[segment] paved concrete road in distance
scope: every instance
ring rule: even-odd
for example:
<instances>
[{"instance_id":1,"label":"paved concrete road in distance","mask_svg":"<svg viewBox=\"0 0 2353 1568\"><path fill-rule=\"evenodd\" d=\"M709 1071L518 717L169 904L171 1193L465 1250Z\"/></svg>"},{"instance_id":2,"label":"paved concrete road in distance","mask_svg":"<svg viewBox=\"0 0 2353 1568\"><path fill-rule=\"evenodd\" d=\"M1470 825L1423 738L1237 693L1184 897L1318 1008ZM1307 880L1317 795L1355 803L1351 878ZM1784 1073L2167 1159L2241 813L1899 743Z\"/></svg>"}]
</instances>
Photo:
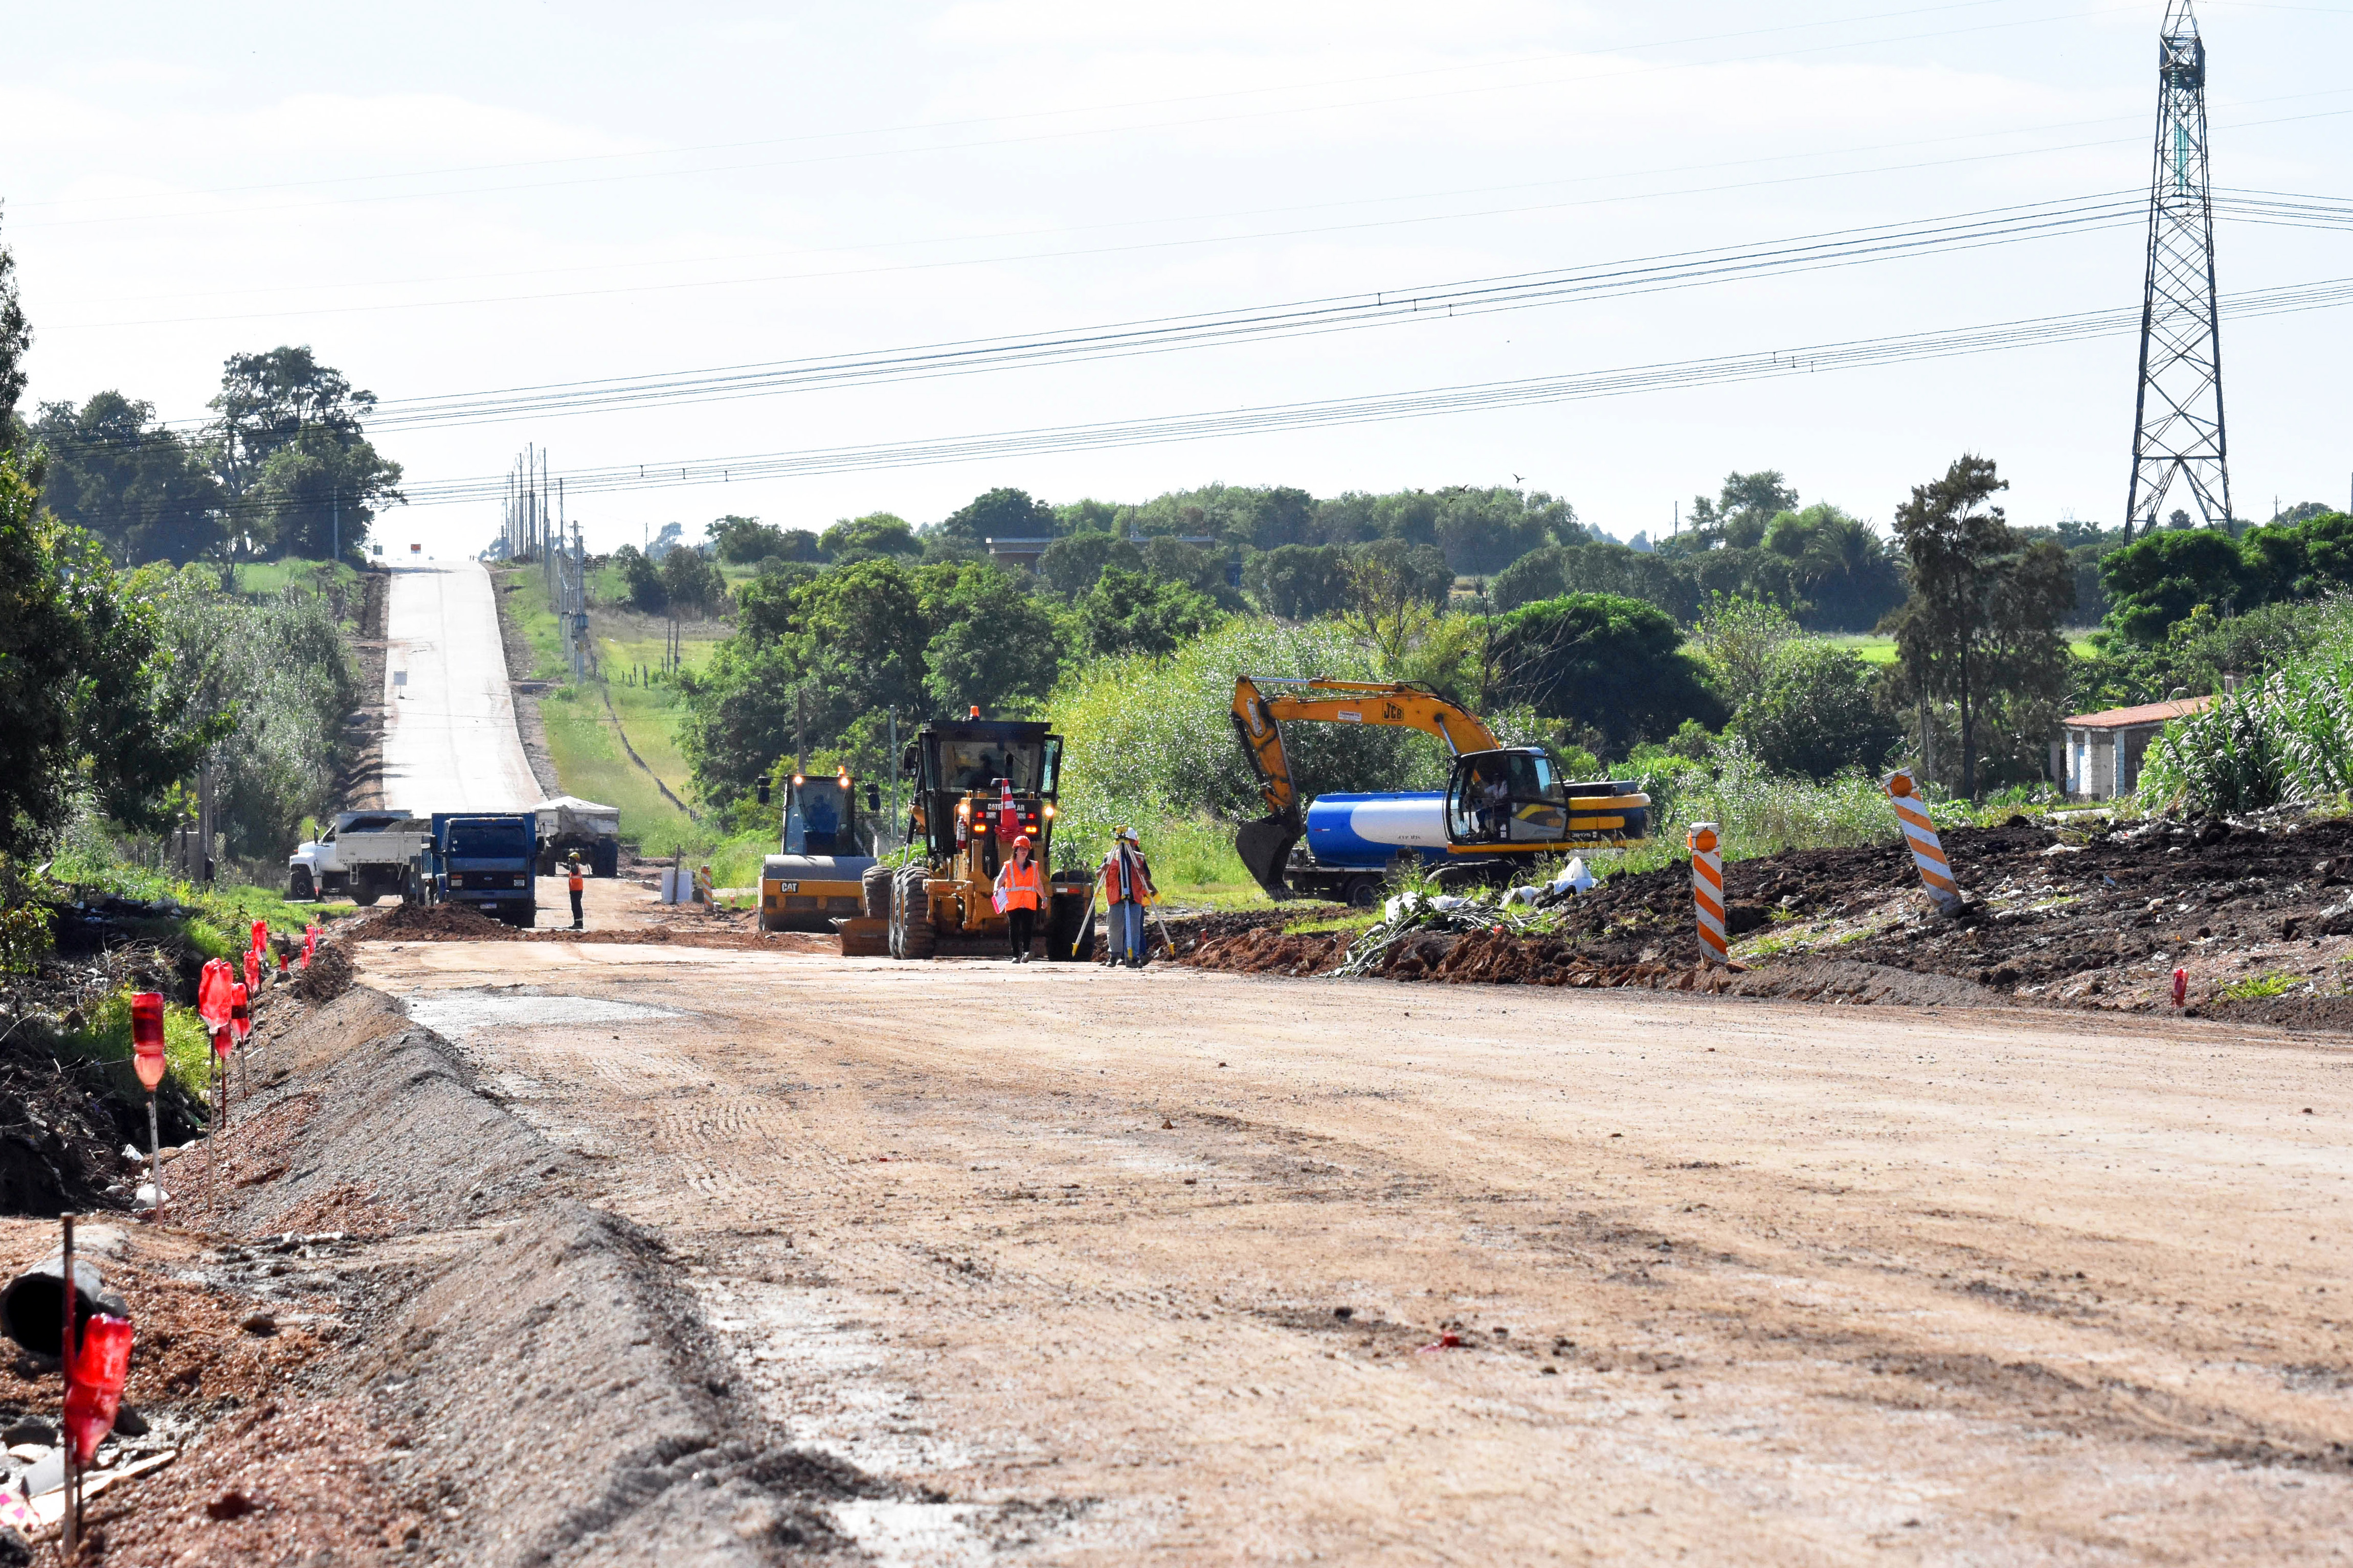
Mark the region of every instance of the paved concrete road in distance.
<instances>
[{"instance_id":1,"label":"paved concrete road in distance","mask_svg":"<svg viewBox=\"0 0 2353 1568\"><path fill-rule=\"evenodd\" d=\"M521 811L542 797L518 734L491 579L480 562L424 563L393 568L387 608L386 706L388 716L384 742L384 795L386 806L414 813Z\"/></svg>"}]
</instances>

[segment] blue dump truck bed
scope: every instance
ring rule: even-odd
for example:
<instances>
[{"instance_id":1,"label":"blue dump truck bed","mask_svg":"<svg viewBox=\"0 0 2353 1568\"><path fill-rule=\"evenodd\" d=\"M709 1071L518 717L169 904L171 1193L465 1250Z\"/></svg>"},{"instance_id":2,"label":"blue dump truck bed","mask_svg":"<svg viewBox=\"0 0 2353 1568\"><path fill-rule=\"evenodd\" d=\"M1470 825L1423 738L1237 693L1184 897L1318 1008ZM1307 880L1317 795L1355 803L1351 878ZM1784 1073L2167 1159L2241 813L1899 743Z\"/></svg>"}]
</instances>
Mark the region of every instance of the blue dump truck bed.
<instances>
[{"instance_id":1,"label":"blue dump truck bed","mask_svg":"<svg viewBox=\"0 0 2353 1568\"><path fill-rule=\"evenodd\" d=\"M536 817L531 813L515 814L434 814L432 842L425 856L428 864L422 868L433 901L471 904L485 913L516 926L529 928L535 922Z\"/></svg>"}]
</instances>

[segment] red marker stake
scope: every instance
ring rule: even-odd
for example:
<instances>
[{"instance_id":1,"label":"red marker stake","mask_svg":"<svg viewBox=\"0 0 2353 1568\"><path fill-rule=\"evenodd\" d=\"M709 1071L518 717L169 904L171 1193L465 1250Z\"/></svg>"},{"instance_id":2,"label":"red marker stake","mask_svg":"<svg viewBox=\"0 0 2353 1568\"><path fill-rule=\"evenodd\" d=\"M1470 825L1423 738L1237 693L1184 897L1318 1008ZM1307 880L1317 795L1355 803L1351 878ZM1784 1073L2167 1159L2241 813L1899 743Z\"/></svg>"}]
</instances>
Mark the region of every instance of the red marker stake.
<instances>
[{"instance_id":1,"label":"red marker stake","mask_svg":"<svg viewBox=\"0 0 2353 1568\"><path fill-rule=\"evenodd\" d=\"M2178 967L2173 973L2172 983L2172 1005L2178 1009L2184 1005L2186 994L2186 969Z\"/></svg>"},{"instance_id":2,"label":"red marker stake","mask_svg":"<svg viewBox=\"0 0 2353 1568\"><path fill-rule=\"evenodd\" d=\"M166 1070L164 997L157 992L137 993L132 999L132 1025L135 1068L146 1091L151 1139L151 1184L153 1194L149 1222L161 1225L164 1215L164 1190L160 1177L160 1149L156 1094Z\"/></svg>"},{"instance_id":3,"label":"red marker stake","mask_svg":"<svg viewBox=\"0 0 2353 1568\"><path fill-rule=\"evenodd\" d=\"M78 1293L74 1265L73 1216L69 1213L61 1216L63 1235L62 1256L64 1304L61 1335L65 1397L61 1400L59 1431L61 1435L65 1500L62 1524L62 1556L69 1563L77 1554L79 1521L79 1469L74 1445L68 1435L68 1416L72 1405Z\"/></svg>"}]
</instances>

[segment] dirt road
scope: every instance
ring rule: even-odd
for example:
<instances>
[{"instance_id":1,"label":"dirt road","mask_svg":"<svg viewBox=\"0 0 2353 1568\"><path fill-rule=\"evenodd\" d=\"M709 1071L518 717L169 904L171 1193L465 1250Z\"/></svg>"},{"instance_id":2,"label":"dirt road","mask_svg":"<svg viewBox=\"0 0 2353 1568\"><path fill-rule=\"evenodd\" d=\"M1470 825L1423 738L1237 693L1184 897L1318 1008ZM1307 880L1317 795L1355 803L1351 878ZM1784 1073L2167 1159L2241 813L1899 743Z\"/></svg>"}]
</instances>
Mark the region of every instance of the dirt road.
<instances>
[{"instance_id":1,"label":"dirt road","mask_svg":"<svg viewBox=\"0 0 2353 1568\"><path fill-rule=\"evenodd\" d=\"M2346 1341L2353 1049L2204 1025L1981 1012L1847 1009L1654 995L1274 980L1184 971L874 960L625 945L371 944L364 975L456 1042L509 1108L586 1163L596 1201L657 1230L781 1434L937 1500L836 1504L836 1523L884 1562L2306 1562L2353 1555L2353 1363Z\"/></svg>"}]
</instances>

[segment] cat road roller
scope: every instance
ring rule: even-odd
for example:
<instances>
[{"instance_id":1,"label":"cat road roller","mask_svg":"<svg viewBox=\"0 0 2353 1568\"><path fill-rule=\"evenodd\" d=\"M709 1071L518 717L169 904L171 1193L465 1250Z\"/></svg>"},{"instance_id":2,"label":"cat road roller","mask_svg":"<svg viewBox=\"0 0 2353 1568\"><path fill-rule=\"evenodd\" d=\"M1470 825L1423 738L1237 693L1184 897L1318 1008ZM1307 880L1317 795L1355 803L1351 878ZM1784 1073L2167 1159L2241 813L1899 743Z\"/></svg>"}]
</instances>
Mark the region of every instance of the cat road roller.
<instances>
[{"instance_id":1,"label":"cat road roller","mask_svg":"<svg viewBox=\"0 0 2353 1568\"><path fill-rule=\"evenodd\" d=\"M888 948L893 957L914 960L960 952L1008 952L1008 919L994 909L994 879L1016 837L1027 834L1039 864L1050 867L1061 740L1043 722L988 721L974 719L927 725L902 753L901 768L914 784L908 836L918 858L893 871L880 868L869 874L869 912L888 918ZM1058 872L1047 883L1049 908L1040 911L1036 942L1050 960L1069 961L1090 956L1093 942L1091 880L1085 872Z\"/></svg>"},{"instance_id":2,"label":"cat road roller","mask_svg":"<svg viewBox=\"0 0 2353 1568\"><path fill-rule=\"evenodd\" d=\"M837 920L854 919L862 913L862 878L877 862L860 844L857 791L846 770L832 776L791 775L782 806L781 853L764 858L760 889L759 922L762 931L835 931ZM869 784L869 805L874 805L877 792Z\"/></svg>"}]
</instances>

